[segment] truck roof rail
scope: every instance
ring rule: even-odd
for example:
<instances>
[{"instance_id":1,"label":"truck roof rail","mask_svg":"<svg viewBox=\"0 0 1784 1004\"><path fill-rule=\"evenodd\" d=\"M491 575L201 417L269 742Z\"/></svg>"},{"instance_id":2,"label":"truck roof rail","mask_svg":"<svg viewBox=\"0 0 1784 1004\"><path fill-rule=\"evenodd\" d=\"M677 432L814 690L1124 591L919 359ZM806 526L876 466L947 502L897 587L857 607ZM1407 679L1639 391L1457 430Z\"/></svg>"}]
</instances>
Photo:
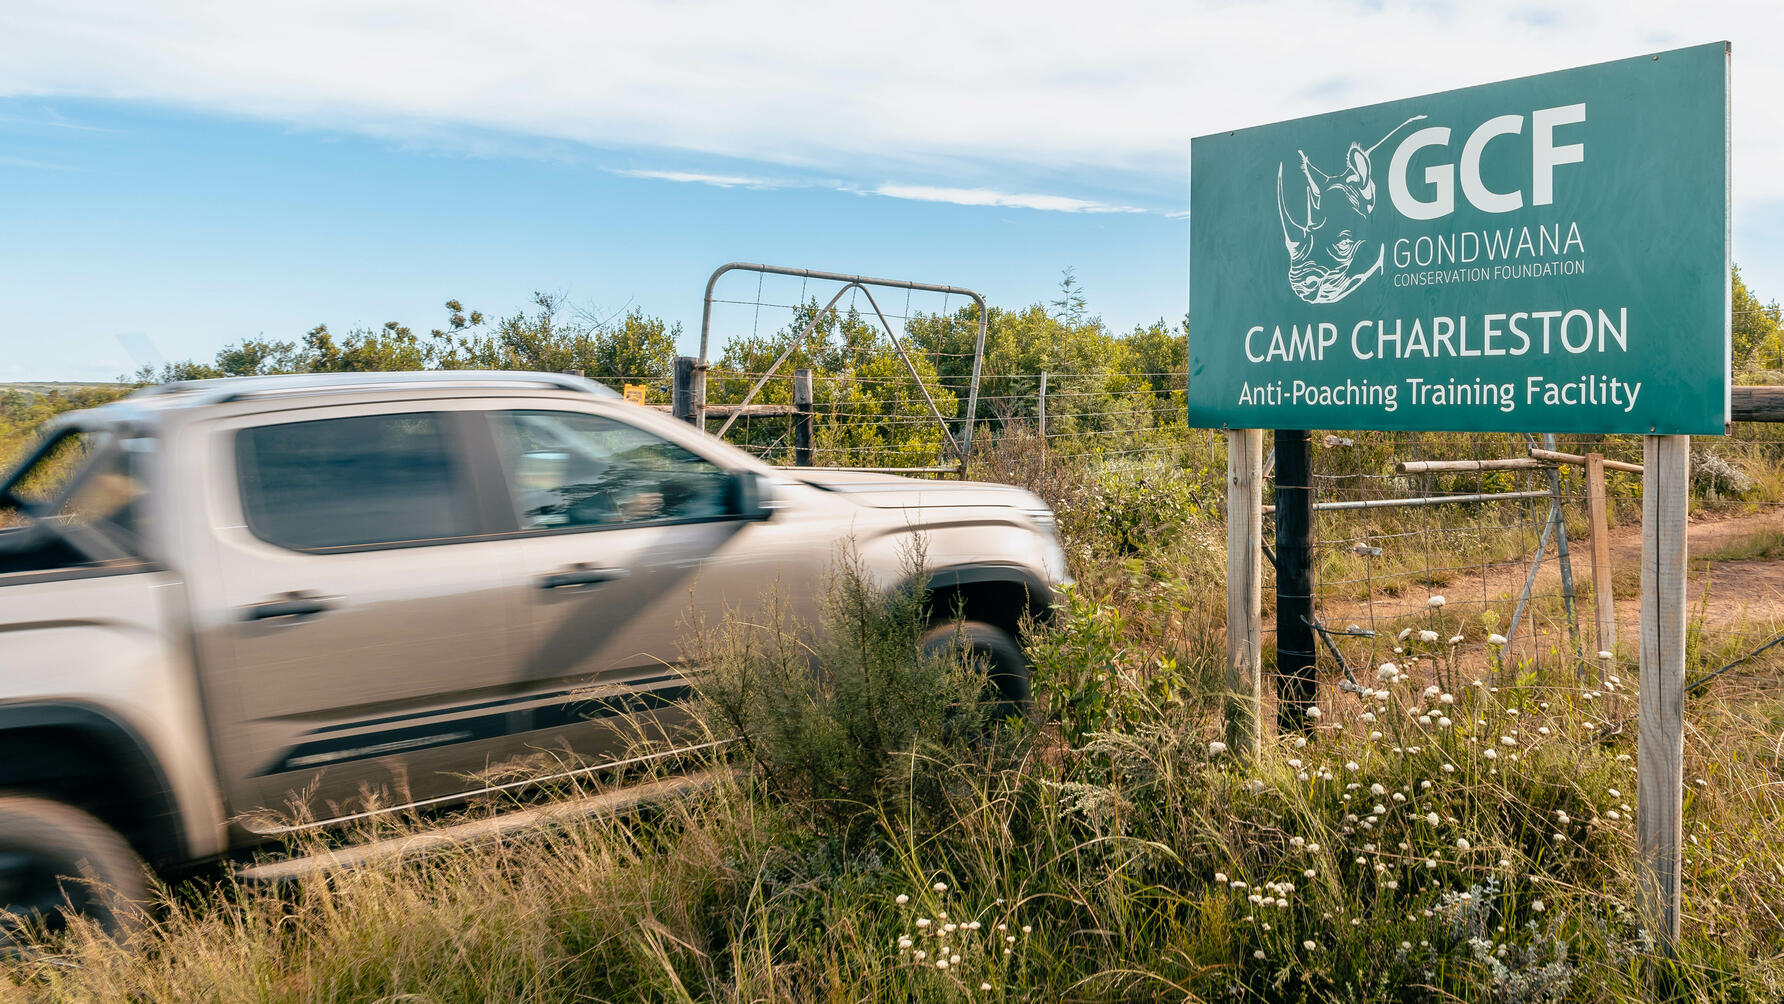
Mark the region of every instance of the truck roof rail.
<instances>
[{"instance_id":1,"label":"truck roof rail","mask_svg":"<svg viewBox=\"0 0 1784 1004\"><path fill-rule=\"evenodd\" d=\"M609 387L573 374L524 371L461 370L316 373L221 378L170 382L136 391L131 397L159 397L176 394L192 394L191 405L219 404L251 397L389 388L541 387L616 398L621 396Z\"/></svg>"}]
</instances>

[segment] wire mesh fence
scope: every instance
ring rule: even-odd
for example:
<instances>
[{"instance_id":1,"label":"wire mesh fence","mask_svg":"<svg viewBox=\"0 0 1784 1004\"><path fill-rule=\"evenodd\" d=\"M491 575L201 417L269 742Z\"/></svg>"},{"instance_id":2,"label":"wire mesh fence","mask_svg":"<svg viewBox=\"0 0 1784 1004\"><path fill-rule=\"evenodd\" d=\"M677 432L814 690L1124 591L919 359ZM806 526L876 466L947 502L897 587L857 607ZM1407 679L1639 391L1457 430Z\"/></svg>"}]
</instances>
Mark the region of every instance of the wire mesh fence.
<instances>
[{"instance_id":1,"label":"wire mesh fence","mask_svg":"<svg viewBox=\"0 0 1784 1004\"><path fill-rule=\"evenodd\" d=\"M1634 663L1638 615L1641 475L1612 469L1605 476L1609 573L1595 582L1589 552L1591 537L1585 471L1571 464L1401 473L1406 462L1530 460L1532 447L1640 465L1643 441L1637 436L1532 436L1494 433L1321 431L1313 435L1314 575L1320 671L1331 678L1368 674L1384 662L1413 658L1467 681L1539 665L1572 667L1588 689ZM1053 371L987 372L983 375L969 475L1042 487L1050 480L1185 477L1203 486L1200 511L1217 516L1226 462L1222 432L1186 427L1180 372ZM861 388L896 385L899 378L817 373L814 415L815 466L947 466L946 443L913 401L868 397ZM1741 526L1746 537L1784 536L1776 525L1784 498L1784 426L1737 422L1725 437L1699 437L1693 441L1693 499L1701 516ZM1752 596L1744 612L1731 617L1699 609L1707 647L1722 639L1734 646L1775 632L1771 597ZM727 438L772 464L793 464L790 421L777 417L740 419ZM1597 590L1613 595L1615 643L1595 617ZM708 388L736 386L760 373L716 367ZM1264 618L1266 651L1274 644L1269 612ZM1274 584L1266 562L1266 604ZM1394 500L1418 506L1377 507ZM1708 576L1698 595L1716 587Z\"/></svg>"}]
</instances>

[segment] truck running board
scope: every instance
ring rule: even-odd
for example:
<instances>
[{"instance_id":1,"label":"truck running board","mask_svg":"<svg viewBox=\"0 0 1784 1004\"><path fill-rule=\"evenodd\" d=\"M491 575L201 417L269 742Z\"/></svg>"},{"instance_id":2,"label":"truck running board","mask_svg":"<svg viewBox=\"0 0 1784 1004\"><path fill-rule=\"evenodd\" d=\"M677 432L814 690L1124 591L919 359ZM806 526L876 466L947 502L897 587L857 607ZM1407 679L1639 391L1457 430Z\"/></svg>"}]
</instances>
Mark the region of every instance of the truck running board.
<instances>
[{"instance_id":1,"label":"truck running board","mask_svg":"<svg viewBox=\"0 0 1784 1004\"><path fill-rule=\"evenodd\" d=\"M645 804L690 794L713 787L721 778L721 771L707 771L623 787L590 797L566 800L369 843L351 845L302 857L282 858L249 864L237 869L237 878L250 883L284 883L324 874L375 865L390 865L424 855L479 842L497 840L509 835L546 826L566 824L596 816L616 816Z\"/></svg>"}]
</instances>

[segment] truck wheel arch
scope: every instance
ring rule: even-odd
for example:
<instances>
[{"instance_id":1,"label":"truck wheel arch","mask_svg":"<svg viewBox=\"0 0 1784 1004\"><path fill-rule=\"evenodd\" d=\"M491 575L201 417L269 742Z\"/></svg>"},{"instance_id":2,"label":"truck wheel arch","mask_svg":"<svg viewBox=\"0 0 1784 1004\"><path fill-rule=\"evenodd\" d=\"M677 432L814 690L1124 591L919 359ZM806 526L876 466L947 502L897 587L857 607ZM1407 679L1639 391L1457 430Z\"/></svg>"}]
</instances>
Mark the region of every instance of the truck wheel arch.
<instances>
[{"instance_id":1,"label":"truck wheel arch","mask_svg":"<svg viewBox=\"0 0 1784 1004\"><path fill-rule=\"evenodd\" d=\"M0 788L54 799L84 810L121 833L137 854L158 869L177 868L187 863L190 855L177 802L167 776L145 742L131 727L101 709L79 703L42 702L0 705Z\"/></svg>"},{"instance_id":2,"label":"truck wheel arch","mask_svg":"<svg viewBox=\"0 0 1784 1004\"><path fill-rule=\"evenodd\" d=\"M1049 616L1054 597L1052 589L1029 569L1015 564L979 563L942 568L927 573L931 620L951 620L958 608L967 619L985 622L1005 630L1012 638L1019 638L1021 625L1025 615L1044 622Z\"/></svg>"}]
</instances>

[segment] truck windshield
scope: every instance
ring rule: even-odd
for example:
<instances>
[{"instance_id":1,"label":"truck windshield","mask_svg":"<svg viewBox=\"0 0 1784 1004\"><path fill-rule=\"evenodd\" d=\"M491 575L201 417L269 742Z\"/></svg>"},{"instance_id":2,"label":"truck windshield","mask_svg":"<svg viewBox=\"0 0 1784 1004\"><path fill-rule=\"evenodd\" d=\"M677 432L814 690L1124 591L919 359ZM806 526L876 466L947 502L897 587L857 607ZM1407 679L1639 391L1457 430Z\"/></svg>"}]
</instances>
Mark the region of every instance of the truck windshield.
<instances>
[{"instance_id":1,"label":"truck windshield","mask_svg":"<svg viewBox=\"0 0 1784 1004\"><path fill-rule=\"evenodd\" d=\"M0 526L21 524L30 510L40 511L62 495L75 475L86 463L91 454L97 437L87 432L72 430L58 436L11 480L6 496L0 500Z\"/></svg>"},{"instance_id":2,"label":"truck windshield","mask_svg":"<svg viewBox=\"0 0 1784 1004\"><path fill-rule=\"evenodd\" d=\"M0 499L0 573L138 561L145 486L138 472L140 452L148 440L118 440L109 434L73 430L61 433L9 480Z\"/></svg>"}]
</instances>

